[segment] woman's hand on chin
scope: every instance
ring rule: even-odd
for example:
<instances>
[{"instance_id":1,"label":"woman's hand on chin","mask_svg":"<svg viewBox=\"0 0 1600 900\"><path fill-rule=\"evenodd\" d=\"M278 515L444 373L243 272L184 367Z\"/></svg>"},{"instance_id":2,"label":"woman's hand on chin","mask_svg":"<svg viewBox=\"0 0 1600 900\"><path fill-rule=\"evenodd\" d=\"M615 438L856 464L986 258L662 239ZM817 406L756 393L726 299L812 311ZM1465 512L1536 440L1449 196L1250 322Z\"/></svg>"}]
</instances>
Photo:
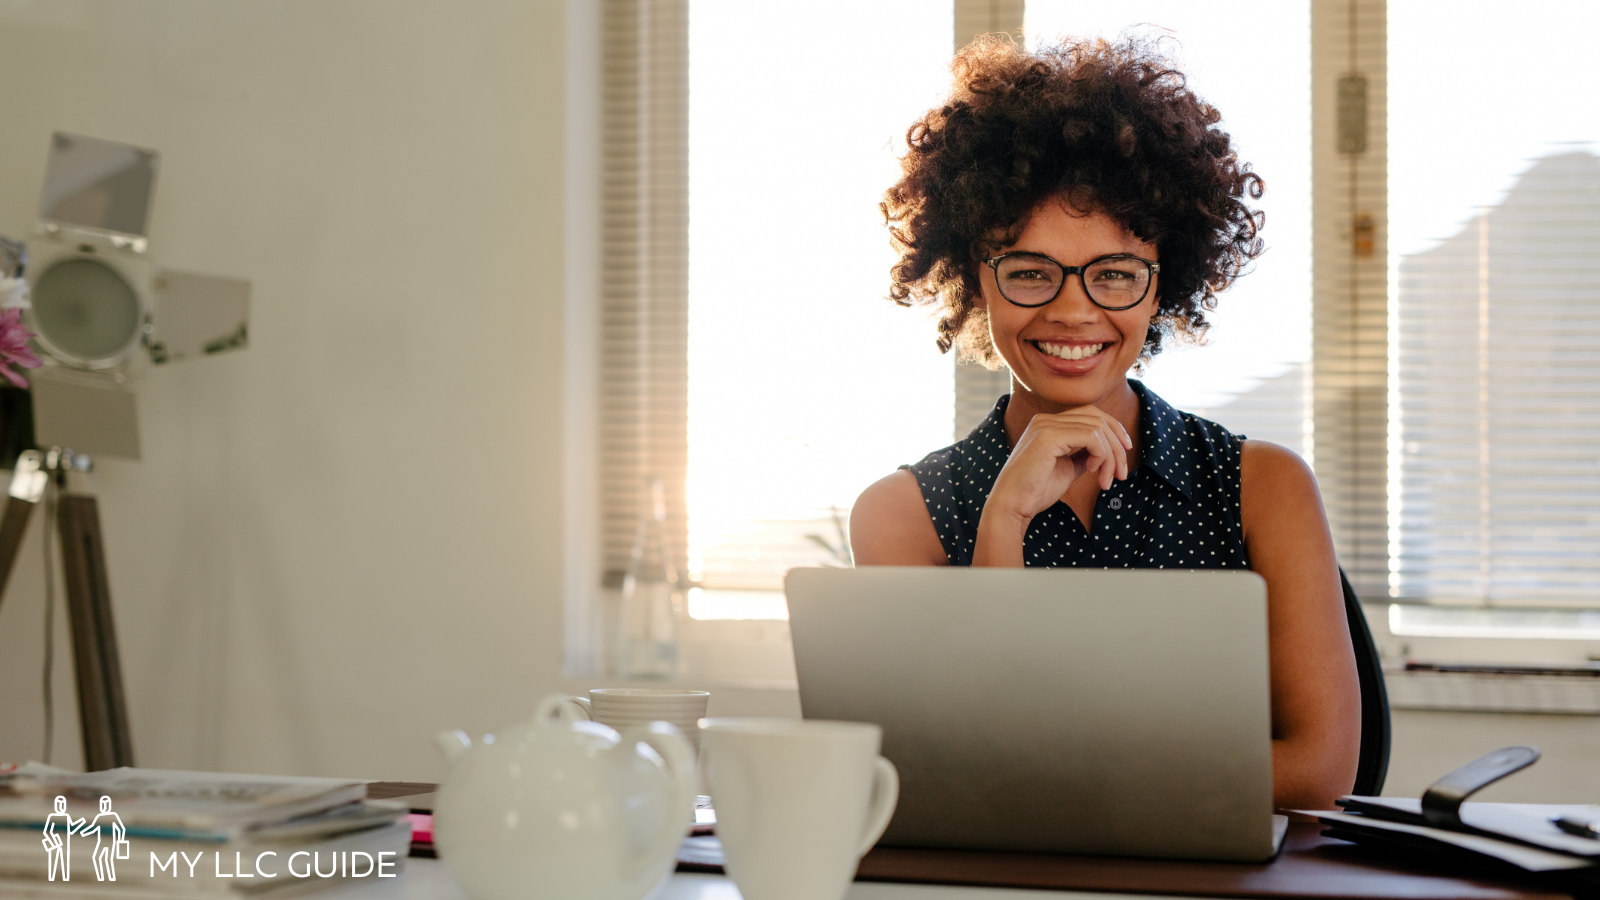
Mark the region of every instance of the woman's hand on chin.
<instances>
[{"instance_id":1,"label":"woman's hand on chin","mask_svg":"<svg viewBox=\"0 0 1600 900\"><path fill-rule=\"evenodd\" d=\"M1109 489L1114 481L1129 477L1128 455L1134 444L1122 424L1113 416L1090 404L1058 413L1035 414L1021 435L1001 471L984 507L985 519L993 512L1025 523L1060 500L1079 477L1096 476L1101 490Z\"/></svg>"}]
</instances>

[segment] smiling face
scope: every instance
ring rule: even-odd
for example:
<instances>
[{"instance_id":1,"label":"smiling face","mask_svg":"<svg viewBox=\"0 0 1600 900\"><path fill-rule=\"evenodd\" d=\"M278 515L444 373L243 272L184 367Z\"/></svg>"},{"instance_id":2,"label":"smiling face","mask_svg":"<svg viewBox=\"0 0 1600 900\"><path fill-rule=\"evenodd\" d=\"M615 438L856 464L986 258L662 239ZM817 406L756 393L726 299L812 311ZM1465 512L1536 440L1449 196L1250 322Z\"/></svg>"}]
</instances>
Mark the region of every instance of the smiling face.
<instances>
[{"instance_id":1,"label":"smiling face","mask_svg":"<svg viewBox=\"0 0 1600 900\"><path fill-rule=\"evenodd\" d=\"M1111 312L1094 304L1085 293L1079 277L1071 275L1053 301L1035 308L1021 308L1001 297L994 268L980 266L982 304L987 308L991 341L1013 375L1013 401L1019 415L1059 411L1092 404L1127 422L1138 406L1125 377L1140 356L1157 303L1158 284L1153 284L1144 299L1131 308ZM1036 207L1016 241L995 251L1041 253L1067 266L1080 266L1109 254L1130 254L1158 262L1156 246L1140 240L1104 213L1082 213L1056 197Z\"/></svg>"}]
</instances>

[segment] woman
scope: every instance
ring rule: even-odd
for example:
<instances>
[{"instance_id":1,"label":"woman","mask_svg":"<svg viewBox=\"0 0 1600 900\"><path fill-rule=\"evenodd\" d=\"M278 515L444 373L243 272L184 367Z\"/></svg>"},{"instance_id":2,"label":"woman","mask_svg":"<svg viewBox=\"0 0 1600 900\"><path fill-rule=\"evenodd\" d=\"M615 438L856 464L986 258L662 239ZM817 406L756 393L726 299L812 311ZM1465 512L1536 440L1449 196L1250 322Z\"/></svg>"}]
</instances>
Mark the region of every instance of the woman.
<instances>
[{"instance_id":1,"label":"woman","mask_svg":"<svg viewBox=\"0 0 1600 900\"><path fill-rule=\"evenodd\" d=\"M912 125L901 179L881 205L899 253L890 296L898 302L939 304L939 347L1012 373L1012 392L969 437L873 484L860 497L851 516L851 546L859 565L1068 565L1202 568L1247 567L1264 577L1268 593L1275 803L1282 808L1327 808L1353 785L1359 742L1359 691L1330 534L1313 475L1294 453L1176 410L1127 375L1159 352L1165 339L1202 337L1216 296L1263 250L1257 232L1264 218L1244 201L1261 197L1262 181L1237 159L1217 114L1147 43L1089 41L1029 52L1006 40L991 39L968 48L955 61L956 86L948 102Z\"/></svg>"}]
</instances>

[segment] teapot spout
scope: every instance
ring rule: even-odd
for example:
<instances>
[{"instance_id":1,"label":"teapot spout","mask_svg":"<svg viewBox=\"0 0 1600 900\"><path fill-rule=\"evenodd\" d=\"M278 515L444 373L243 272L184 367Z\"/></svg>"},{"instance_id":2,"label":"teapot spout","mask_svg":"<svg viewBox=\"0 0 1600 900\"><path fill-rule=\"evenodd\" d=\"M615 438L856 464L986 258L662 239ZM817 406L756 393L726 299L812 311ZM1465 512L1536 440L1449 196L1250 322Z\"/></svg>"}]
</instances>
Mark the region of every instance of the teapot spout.
<instances>
[{"instance_id":1,"label":"teapot spout","mask_svg":"<svg viewBox=\"0 0 1600 900\"><path fill-rule=\"evenodd\" d=\"M458 729L439 733L434 739L435 744L449 763L454 764L472 748L472 742L469 735Z\"/></svg>"}]
</instances>

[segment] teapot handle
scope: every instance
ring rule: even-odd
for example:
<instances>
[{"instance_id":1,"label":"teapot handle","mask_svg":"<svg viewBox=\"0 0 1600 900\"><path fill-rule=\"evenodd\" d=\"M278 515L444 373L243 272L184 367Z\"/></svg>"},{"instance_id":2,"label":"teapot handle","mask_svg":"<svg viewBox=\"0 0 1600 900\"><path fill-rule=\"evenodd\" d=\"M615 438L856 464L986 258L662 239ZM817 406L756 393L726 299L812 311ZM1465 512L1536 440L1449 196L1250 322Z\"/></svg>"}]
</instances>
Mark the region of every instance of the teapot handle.
<instances>
[{"instance_id":1,"label":"teapot handle","mask_svg":"<svg viewBox=\"0 0 1600 900\"><path fill-rule=\"evenodd\" d=\"M665 721L654 721L637 729L630 729L622 736L624 745L643 744L655 750L665 763L665 769L672 778L672 793L662 833L629 863L630 877L642 876L645 867L664 858L674 858L679 846L692 827L697 790L697 770L694 750L678 728Z\"/></svg>"}]
</instances>

